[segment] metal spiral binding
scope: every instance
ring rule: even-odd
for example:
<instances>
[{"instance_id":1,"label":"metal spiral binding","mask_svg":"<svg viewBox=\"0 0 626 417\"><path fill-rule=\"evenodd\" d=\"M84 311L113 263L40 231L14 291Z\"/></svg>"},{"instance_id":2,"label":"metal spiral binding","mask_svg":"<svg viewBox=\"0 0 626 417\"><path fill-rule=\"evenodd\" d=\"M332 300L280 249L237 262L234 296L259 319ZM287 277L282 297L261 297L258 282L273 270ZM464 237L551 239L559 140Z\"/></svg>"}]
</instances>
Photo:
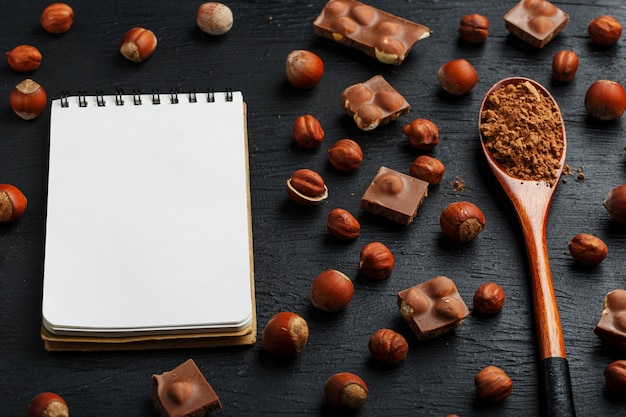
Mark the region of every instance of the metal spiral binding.
<instances>
[{"instance_id":1,"label":"metal spiral binding","mask_svg":"<svg viewBox=\"0 0 626 417\"><path fill-rule=\"evenodd\" d=\"M60 103L62 108L69 107L68 97L69 95L69 91L65 91L61 93L60 99Z\"/></svg>"},{"instance_id":2,"label":"metal spiral binding","mask_svg":"<svg viewBox=\"0 0 626 417\"><path fill-rule=\"evenodd\" d=\"M114 96L116 106L123 106L125 103L124 96L125 94L122 88L116 88ZM106 102L105 95L103 90L96 90L95 97L97 107L106 107ZM85 90L79 90L77 97L79 107L88 107L88 98ZM151 101L153 105L157 105L161 104L161 95L158 89L152 89L150 95ZM61 107L70 107L69 97L70 93L66 90L61 92L60 97L60 103ZM133 105L142 105L142 96L139 89L132 89L132 95ZM178 89L170 89L169 98L171 104L179 104L179 93ZM189 103L198 103L198 95L195 89L192 89L187 92L187 98ZM207 90L207 102L212 103L216 101L216 90L211 88ZM232 88L228 88L224 90L224 100L227 102L232 102L234 98Z\"/></svg>"},{"instance_id":3,"label":"metal spiral binding","mask_svg":"<svg viewBox=\"0 0 626 417\"><path fill-rule=\"evenodd\" d=\"M152 89L152 102L154 105L158 105L161 104L159 90L157 89Z\"/></svg>"},{"instance_id":4,"label":"metal spiral binding","mask_svg":"<svg viewBox=\"0 0 626 417\"><path fill-rule=\"evenodd\" d=\"M106 102L104 98L104 94L102 90L97 90L96 93L96 102L98 107L104 107L106 104Z\"/></svg>"},{"instance_id":5,"label":"metal spiral binding","mask_svg":"<svg viewBox=\"0 0 626 417\"><path fill-rule=\"evenodd\" d=\"M116 89L115 93L115 97L116 105L121 106L119 105L124 105L124 102L123 97L124 93L122 89Z\"/></svg>"},{"instance_id":6,"label":"metal spiral binding","mask_svg":"<svg viewBox=\"0 0 626 417\"><path fill-rule=\"evenodd\" d=\"M134 105L142 105L141 94L139 89L134 89L132 93L133 97L133 101Z\"/></svg>"},{"instance_id":7,"label":"metal spiral binding","mask_svg":"<svg viewBox=\"0 0 626 417\"><path fill-rule=\"evenodd\" d=\"M226 101L228 102L232 102L233 100L233 92L232 88L228 88L227 90L226 88Z\"/></svg>"},{"instance_id":8,"label":"metal spiral binding","mask_svg":"<svg viewBox=\"0 0 626 417\"><path fill-rule=\"evenodd\" d=\"M175 89L170 89L170 94L169 92L170 98L170 103L173 104L178 104L179 102L178 95L178 91Z\"/></svg>"},{"instance_id":9,"label":"metal spiral binding","mask_svg":"<svg viewBox=\"0 0 626 417\"><path fill-rule=\"evenodd\" d=\"M82 90L78 92L79 107L87 107L86 93L84 90Z\"/></svg>"},{"instance_id":10,"label":"metal spiral binding","mask_svg":"<svg viewBox=\"0 0 626 417\"><path fill-rule=\"evenodd\" d=\"M191 103L196 103L197 101L196 90L194 89L188 93L188 101Z\"/></svg>"},{"instance_id":11,"label":"metal spiral binding","mask_svg":"<svg viewBox=\"0 0 626 417\"><path fill-rule=\"evenodd\" d=\"M215 90L213 89L208 89L207 102L215 102L215 94L214 96Z\"/></svg>"}]
</instances>

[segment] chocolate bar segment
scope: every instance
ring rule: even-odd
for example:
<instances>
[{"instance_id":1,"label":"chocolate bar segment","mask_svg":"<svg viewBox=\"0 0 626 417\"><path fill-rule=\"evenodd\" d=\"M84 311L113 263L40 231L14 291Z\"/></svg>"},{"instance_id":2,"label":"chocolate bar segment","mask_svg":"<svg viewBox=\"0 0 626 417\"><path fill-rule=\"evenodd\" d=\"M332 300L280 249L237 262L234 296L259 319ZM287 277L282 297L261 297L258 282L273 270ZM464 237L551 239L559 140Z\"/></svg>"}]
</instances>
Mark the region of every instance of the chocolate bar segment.
<instances>
[{"instance_id":1,"label":"chocolate bar segment","mask_svg":"<svg viewBox=\"0 0 626 417\"><path fill-rule=\"evenodd\" d=\"M505 14L504 18L506 29L517 37L538 48L542 48L548 43L569 24L569 15L546 0L522 0Z\"/></svg>"},{"instance_id":2,"label":"chocolate bar segment","mask_svg":"<svg viewBox=\"0 0 626 417\"><path fill-rule=\"evenodd\" d=\"M428 27L394 15L355 0L330 0L313 23L315 33L320 36L361 51L387 64L401 64L415 44L420 40L429 37L431 32Z\"/></svg>"},{"instance_id":3,"label":"chocolate bar segment","mask_svg":"<svg viewBox=\"0 0 626 417\"><path fill-rule=\"evenodd\" d=\"M396 90L380 75L377 75L362 83L355 84L345 89L340 96L341 104L348 115L352 117L357 125L361 130L368 131L372 130L379 126L395 120L410 111L410 105L402 95Z\"/></svg>"},{"instance_id":4,"label":"chocolate bar segment","mask_svg":"<svg viewBox=\"0 0 626 417\"><path fill-rule=\"evenodd\" d=\"M424 181L397 171L388 168L383 166L378 171L375 177L361 198L360 208L368 212L385 217L399 223L407 225L412 222L428 191L428 183Z\"/></svg>"},{"instance_id":5,"label":"chocolate bar segment","mask_svg":"<svg viewBox=\"0 0 626 417\"><path fill-rule=\"evenodd\" d=\"M427 281L402 291L398 293L397 303L402 316L407 322L419 341L434 338L450 331L460 326L469 314L469 310L461 297L455 284L450 278L443 276L437 276Z\"/></svg>"},{"instance_id":6,"label":"chocolate bar segment","mask_svg":"<svg viewBox=\"0 0 626 417\"><path fill-rule=\"evenodd\" d=\"M152 383L151 398L157 412L160 417L205 417L211 412L222 408L220 400L193 360L189 359L173 370L162 374L152 376Z\"/></svg>"},{"instance_id":7,"label":"chocolate bar segment","mask_svg":"<svg viewBox=\"0 0 626 417\"><path fill-rule=\"evenodd\" d=\"M621 289L617 289L610 292L605 296L604 303L604 307L599 321L594 329L594 333L599 336L602 341L618 349L626 349L626 290Z\"/></svg>"}]
</instances>

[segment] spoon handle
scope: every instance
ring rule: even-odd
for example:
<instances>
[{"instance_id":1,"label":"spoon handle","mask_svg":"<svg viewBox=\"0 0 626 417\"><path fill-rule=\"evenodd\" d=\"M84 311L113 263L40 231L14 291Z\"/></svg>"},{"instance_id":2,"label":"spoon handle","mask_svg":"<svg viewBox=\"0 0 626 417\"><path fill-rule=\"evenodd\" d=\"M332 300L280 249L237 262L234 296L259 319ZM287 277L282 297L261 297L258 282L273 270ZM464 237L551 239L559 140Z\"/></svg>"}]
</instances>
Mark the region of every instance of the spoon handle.
<instances>
[{"instance_id":1,"label":"spoon handle","mask_svg":"<svg viewBox=\"0 0 626 417\"><path fill-rule=\"evenodd\" d=\"M546 358L541 361L541 373L543 388L543 407L546 417L573 417L576 415L575 410L569 368L567 358L555 357Z\"/></svg>"}]
</instances>

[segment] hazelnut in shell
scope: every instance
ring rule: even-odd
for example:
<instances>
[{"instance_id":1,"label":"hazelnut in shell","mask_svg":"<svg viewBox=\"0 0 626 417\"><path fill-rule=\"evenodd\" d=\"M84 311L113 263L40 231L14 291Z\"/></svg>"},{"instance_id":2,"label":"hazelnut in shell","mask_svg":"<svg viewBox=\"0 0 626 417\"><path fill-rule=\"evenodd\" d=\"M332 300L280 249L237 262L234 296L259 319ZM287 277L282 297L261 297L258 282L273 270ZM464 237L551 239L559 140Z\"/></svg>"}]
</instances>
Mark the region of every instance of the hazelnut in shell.
<instances>
[{"instance_id":1,"label":"hazelnut in shell","mask_svg":"<svg viewBox=\"0 0 626 417\"><path fill-rule=\"evenodd\" d=\"M207 2L200 5L197 11L196 18L197 27L203 32L215 36L220 36L230 31L234 22L232 10L224 4L217 2Z\"/></svg>"},{"instance_id":2,"label":"hazelnut in shell","mask_svg":"<svg viewBox=\"0 0 626 417\"><path fill-rule=\"evenodd\" d=\"M262 345L270 354L276 357L295 357L302 351L308 341L309 333L309 329L306 320L296 313L290 312L279 312L272 317L267 323L262 333Z\"/></svg>"},{"instance_id":3,"label":"hazelnut in shell","mask_svg":"<svg viewBox=\"0 0 626 417\"><path fill-rule=\"evenodd\" d=\"M485 217L482 211L475 205L469 202L464 201L460 201L449 204L442 212L440 216L440 227L445 236L454 242L461 243L465 243L470 241L476 237L483 229L486 223Z\"/></svg>"},{"instance_id":4,"label":"hazelnut in shell","mask_svg":"<svg viewBox=\"0 0 626 417\"><path fill-rule=\"evenodd\" d=\"M349 304L353 297L354 293L354 286L350 278L343 273L337 270L330 269L322 272L315 278L311 285L309 297L314 307L323 311L330 312L337 312L343 309Z\"/></svg>"},{"instance_id":5,"label":"hazelnut in shell","mask_svg":"<svg viewBox=\"0 0 626 417\"><path fill-rule=\"evenodd\" d=\"M10 95L10 105L14 112L20 117L25 120L31 120L37 118L45 109L47 102L47 96L45 90L38 83L31 79L25 79L14 87Z\"/></svg>"},{"instance_id":6,"label":"hazelnut in shell","mask_svg":"<svg viewBox=\"0 0 626 417\"><path fill-rule=\"evenodd\" d=\"M22 216L27 206L27 200L23 193L16 187L10 184L0 184L0 223L13 221Z\"/></svg>"},{"instance_id":7,"label":"hazelnut in shell","mask_svg":"<svg viewBox=\"0 0 626 417\"><path fill-rule=\"evenodd\" d=\"M621 184L611 189L604 200L603 204L606 209L611 217L618 223L626 225L626 184Z\"/></svg>"},{"instance_id":8,"label":"hazelnut in shell","mask_svg":"<svg viewBox=\"0 0 626 417\"><path fill-rule=\"evenodd\" d=\"M503 307L505 300L505 293L502 287L494 282L488 282L481 285L474 294L473 303L474 310L479 314L488 315L492 315L498 313Z\"/></svg>"},{"instance_id":9,"label":"hazelnut in shell","mask_svg":"<svg viewBox=\"0 0 626 417\"><path fill-rule=\"evenodd\" d=\"M584 98L584 105L588 114L597 119L604 121L611 121L619 119L626 109L626 92L621 84L615 81L609 80L599 80L592 83L589 87Z\"/></svg>"},{"instance_id":10,"label":"hazelnut in shell","mask_svg":"<svg viewBox=\"0 0 626 417\"><path fill-rule=\"evenodd\" d=\"M324 386L324 394L329 405L336 408L353 411L358 409L368 400L369 390L364 380L355 374L348 372L341 372L331 376L326 382Z\"/></svg>"},{"instance_id":11,"label":"hazelnut in shell","mask_svg":"<svg viewBox=\"0 0 626 417\"><path fill-rule=\"evenodd\" d=\"M402 335L390 329L383 328L376 331L370 338L368 342L368 348L372 356L379 361L391 365L397 365L405 359L408 353L409 347L408 343Z\"/></svg>"},{"instance_id":12,"label":"hazelnut in shell","mask_svg":"<svg viewBox=\"0 0 626 417\"><path fill-rule=\"evenodd\" d=\"M68 407L65 400L57 394L52 392L43 392L36 395L31 401L26 412L26 417L69 417L69 412Z\"/></svg>"},{"instance_id":13,"label":"hazelnut in shell","mask_svg":"<svg viewBox=\"0 0 626 417\"><path fill-rule=\"evenodd\" d=\"M444 64L440 67L437 73L437 79L442 88L451 95L458 96L463 95L470 92L478 82L478 74L472 65L466 59L455 59Z\"/></svg>"},{"instance_id":14,"label":"hazelnut in shell","mask_svg":"<svg viewBox=\"0 0 626 417\"><path fill-rule=\"evenodd\" d=\"M320 81L324 73L324 64L321 58L313 52L306 50L293 50L288 54L285 65L286 78L291 85L299 89L310 89L316 86Z\"/></svg>"},{"instance_id":15,"label":"hazelnut in shell","mask_svg":"<svg viewBox=\"0 0 626 417\"><path fill-rule=\"evenodd\" d=\"M157 44L157 39L154 33L148 29L140 27L134 27L125 34L120 45L120 53L127 59L136 63L141 63L151 56L155 51Z\"/></svg>"}]
</instances>

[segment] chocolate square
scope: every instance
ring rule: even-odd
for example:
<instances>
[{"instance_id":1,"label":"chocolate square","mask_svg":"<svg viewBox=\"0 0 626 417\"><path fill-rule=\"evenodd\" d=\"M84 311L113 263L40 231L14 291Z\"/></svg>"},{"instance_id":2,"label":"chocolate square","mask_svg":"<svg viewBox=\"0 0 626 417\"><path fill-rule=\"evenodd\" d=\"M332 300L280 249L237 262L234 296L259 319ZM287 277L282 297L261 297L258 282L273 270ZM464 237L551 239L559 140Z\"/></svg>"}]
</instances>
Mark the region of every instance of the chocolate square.
<instances>
[{"instance_id":1,"label":"chocolate square","mask_svg":"<svg viewBox=\"0 0 626 417\"><path fill-rule=\"evenodd\" d=\"M505 14L504 18L506 29L516 36L530 44L538 48L542 48L548 43L569 24L569 15L546 0L522 0Z\"/></svg>"},{"instance_id":2,"label":"chocolate square","mask_svg":"<svg viewBox=\"0 0 626 417\"><path fill-rule=\"evenodd\" d=\"M603 310L599 321L594 329L594 333L599 336L602 341L618 349L626 349L626 290L618 289L610 292L605 296Z\"/></svg>"}]
</instances>

